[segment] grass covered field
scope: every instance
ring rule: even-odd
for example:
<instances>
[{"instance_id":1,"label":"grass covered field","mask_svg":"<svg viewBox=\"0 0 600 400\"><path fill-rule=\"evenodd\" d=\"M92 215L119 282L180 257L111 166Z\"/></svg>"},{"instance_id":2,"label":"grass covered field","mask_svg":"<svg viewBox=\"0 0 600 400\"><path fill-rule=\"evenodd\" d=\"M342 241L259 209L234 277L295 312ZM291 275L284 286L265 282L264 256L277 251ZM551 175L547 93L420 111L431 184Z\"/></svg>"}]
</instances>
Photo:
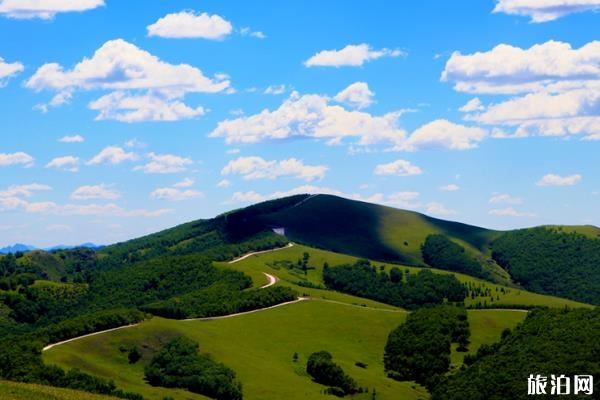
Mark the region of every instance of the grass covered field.
<instances>
[{"instance_id":1,"label":"grass covered field","mask_svg":"<svg viewBox=\"0 0 600 400\"><path fill-rule=\"evenodd\" d=\"M135 327L93 336L52 348L43 354L45 362L68 368L76 367L99 376L111 379L121 388L139 393L150 399L162 400L166 395L178 399L200 399L205 398L188 392L152 387L143 381L143 366L160 346L174 336L184 335L198 342L201 351L210 353L217 361L225 363L235 371L243 385L245 399L268 400L332 399L322 393L324 387L311 381L305 372L306 360L313 351L326 350L332 353L336 361L363 387L368 387L370 393L356 395L356 399L371 399L373 387L379 399L425 399L429 396L424 389L410 382L397 382L385 377L383 369L383 351L389 332L405 320L406 313L401 311L387 311L317 300L311 300L245 315L209 321L177 321L155 318ZM472 326L472 351L482 344L497 341L503 329L513 327L525 317L525 312L505 310L469 310L469 320ZM134 365L128 363L125 350L135 345L142 350L143 359ZM457 353L453 355L453 362L459 363L465 353ZM356 367L355 362L367 363L367 369ZM299 357L297 363L292 360L295 351Z\"/></svg>"},{"instance_id":2,"label":"grass covered field","mask_svg":"<svg viewBox=\"0 0 600 400\"><path fill-rule=\"evenodd\" d=\"M356 257L331 252L299 245L271 252L254 255L235 263L215 263L220 267L240 270L252 277L254 285L258 287L268 282L264 272L277 276L281 280L278 284L292 287L301 293L314 297L332 299L357 304L365 304L371 306L390 308L390 306L372 301L327 290L299 287L298 282L307 282L314 285L323 285L322 276L322 269L325 262L332 266L356 262ZM508 305L513 306L586 307L591 307L583 303L561 298L533 293L522 289L500 285L466 275L442 270L430 269L436 273L455 275L459 281L476 286L483 290L487 289L491 295L484 297L468 298L464 301L468 307L484 301L489 307ZM295 263L302 258L304 252L310 253L309 264L310 268L306 275L300 269L287 267L285 262ZM372 262L377 267L384 266L384 270L388 271L391 267L396 266L411 273L419 273L424 268L394 265L388 263Z\"/></svg>"},{"instance_id":3,"label":"grass covered field","mask_svg":"<svg viewBox=\"0 0 600 400\"><path fill-rule=\"evenodd\" d=\"M33 384L20 383L7 381L0 381L0 399L5 400L114 400L117 398L92 394L84 392L67 389L58 388Z\"/></svg>"}]
</instances>

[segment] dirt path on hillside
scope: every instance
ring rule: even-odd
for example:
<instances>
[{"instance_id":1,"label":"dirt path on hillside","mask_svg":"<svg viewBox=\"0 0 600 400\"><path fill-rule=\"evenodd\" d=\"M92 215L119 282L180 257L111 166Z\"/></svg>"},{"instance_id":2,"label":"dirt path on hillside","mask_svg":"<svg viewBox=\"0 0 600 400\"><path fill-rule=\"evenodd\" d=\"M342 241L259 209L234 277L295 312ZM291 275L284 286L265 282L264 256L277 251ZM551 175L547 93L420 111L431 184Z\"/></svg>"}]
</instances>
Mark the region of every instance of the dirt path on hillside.
<instances>
[{"instance_id":1,"label":"dirt path on hillside","mask_svg":"<svg viewBox=\"0 0 600 400\"><path fill-rule=\"evenodd\" d=\"M260 287L260 289L268 288L269 287L273 285L279 281L279 278L273 275L263 272L264 275L268 278L269 282L266 284Z\"/></svg>"},{"instance_id":2,"label":"dirt path on hillside","mask_svg":"<svg viewBox=\"0 0 600 400\"><path fill-rule=\"evenodd\" d=\"M289 248L294 246L294 243L291 242L286 245L287 246L267 250L248 253L233 260L228 262L230 264L236 263L252 256L255 255L278 251L281 250Z\"/></svg>"}]
</instances>

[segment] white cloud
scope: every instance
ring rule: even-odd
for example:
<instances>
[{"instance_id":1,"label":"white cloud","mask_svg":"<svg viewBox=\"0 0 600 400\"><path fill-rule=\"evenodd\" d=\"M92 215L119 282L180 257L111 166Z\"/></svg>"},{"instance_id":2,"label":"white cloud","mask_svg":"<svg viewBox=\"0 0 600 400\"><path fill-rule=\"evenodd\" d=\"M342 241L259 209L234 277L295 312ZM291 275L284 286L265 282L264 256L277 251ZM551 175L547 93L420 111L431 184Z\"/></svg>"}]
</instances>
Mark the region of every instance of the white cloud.
<instances>
[{"instance_id":1,"label":"white cloud","mask_svg":"<svg viewBox=\"0 0 600 400\"><path fill-rule=\"evenodd\" d=\"M245 192L235 192L229 202L230 203L249 203L258 202L264 200L264 197L258 193L254 191L249 191Z\"/></svg>"},{"instance_id":2,"label":"white cloud","mask_svg":"<svg viewBox=\"0 0 600 400\"><path fill-rule=\"evenodd\" d=\"M195 190L189 189L184 190L175 188L159 188L155 190L150 194L150 198L156 199L174 201L181 201L201 197L204 195L200 192Z\"/></svg>"},{"instance_id":3,"label":"white cloud","mask_svg":"<svg viewBox=\"0 0 600 400\"><path fill-rule=\"evenodd\" d=\"M0 13L12 18L21 19L30 19L37 18L47 20L52 19L57 13L74 12L82 12L97 8L105 5L104 0L0 0Z\"/></svg>"},{"instance_id":4,"label":"white cloud","mask_svg":"<svg viewBox=\"0 0 600 400\"><path fill-rule=\"evenodd\" d=\"M23 71L24 69L24 65L18 62L10 63L5 62L1 56L0 59L0 88L6 84L6 80ZM1 8L2 3L0 3Z\"/></svg>"},{"instance_id":5,"label":"white cloud","mask_svg":"<svg viewBox=\"0 0 600 400\"><path fill-rule=\"evenodd\" d=\"M79 163L80 161L78 157L70 156L63 156L52 159L48 164L46 164L45 168L51 168L60 169L71 172L77 172L79 168Z\"/></svg>"},{"instance_id":6,"label":"white cloud","mask_svg":"<svg viewBox=\"0 0 600 400\"><path fill-rule=\"evenodd\" d=\"M124 146L130 148L143 148L147 147L147 144L141 141L136 138L133 138L124 143Z\"/></svg>"},{"instance_id":7,"label":"white cloud","mask_svg":"<svg viewBox=\"0 0 600 400\"><path fill-rule=\"evenodd\" d=\"M86 185L78 187L71 195L71 199L78 200L102 199L107 200L113 200L117 199L121 197L120 193L114 190L110 189L110 187L104 184L98 185Z\"/></svg>"},{"instance_id":8,"label":"white cloud","mask_svg":"<svg viewBox=\"0 0 600 400\"><path fill-rule=\"evenodd\" d=\"M225 179L218 182L217 187L222 188L229 188L227 187L231 186L231 182L229 180Z\"/></svg>"},{"instance_id":9,"label":"white cloud","mask_svg":"<svg viewBox=\"0 0 600 400\"><path fill-rule=\"evenodd\" d=\"M238 148L234 148L232 149L228 149L226 152L226 154L236 154L240 153L241 150Z\"/></svg>"},{"instance_id":10,"label":"white cloud","mask_svg":"<svg viewBox=\"0 0 600 400\"><path fill-rule=\"evenodd\" d=\"M135 161L139 158L136 153L130 152L126 152L123 148L115 146L108 146L101 151L86 163L89 165L94 165L107 164L116 165L126 161Z\"/></svg>"},{"instance_id":11,"label":"white cloud","mask_svg":"<svg viewBox=\"0 0 600 400\"><path fill-rule=\"evenodd\" d=\"M462 112L466 112L481 111L485 109L485 108L482 104L479 98L474 98L470 100L467 103L458 109Z\"/></svg>"},{"instance_id":12,"label":"white cloud","mask_svg":"<svg viewBox=\"0 0 600 400\"><path fill-rule=\"evenodd\" d=\"M266 94L278 95L282 94L286 92L286 86L283 84L279 85L271 85L267 87L263 93Z\"/></svg>"},{"instance_id":13,"label":"white cloud","mask_svg":"<svg viewBox=\"0 0 600 400\"><path fill-rule=\"evenodd\" d=\"M178 182L172 186L179 188L191 187L195 183L194 179L188 178L186 178L179 182Z\"/></svg>"},{"instance_id":14,"label":"white cloud","mask_svg":"<svg viewBox=\"0 0 600 400\"><path fill-rule=\"evenodd\" d=\"M397 57L405 54L399 50L382 49L378 50L373 49L366 43L355 45L349 45L339 50L324 50L319 52L307 60L304 64L306 67L323 66L331 67L354 66L362 66L364 63L384 57Z\"/></svg>"},{"instance_id":15,"label":"white cloud","mask_svg":"<svg viewBox=\"0 0 600 400\"><path fill-rule=\"evenodd\" d=\"M498 209L493 209L489 211L490 216L491 215L501 216L520 217L533 217L537 216L533 213L525 212L521 212L516 210L512 207L506 207L508 208Z\"/></svg>"},{"instance_id":16,"label":"white cloud","mask_svg":"<svg viewBox=\"0 0 600 400\"><path fill-rule=\"evenodd\" d=\"M408 151L412 151L429 148L443 148L453 150L466 150L476 148L481 141L487 136L486 130L478 127L471 127L455 123L442 119L438 119L422 126L412 133L405 143L401 144L400 149Z\"/></svg>"},{"instance_id":17,"label":"white cloud","mask_svg":"<svg viewBox=\"0 0 600 400\"><path fill-rule=\"evenodd\" d=\"M450 184L446 185L439 187L439 190L446 192L450 192L457 191L460 189L458 185L454 184Z\"/></svg>"},{"instance_id":18,"label":"white cloud","mask_svg":"<svg viewBox=\"0 0 600 400\"><path fill-rule=\"evenodd\" d=\"M36 183L31 184L17 185L12 185L7 188L0 191L0 198L10 198L22 196L27 197L31 197L35 192L40 191L47 191L52 189L50 186Z\"/></svg>"},{"instance_id":19,"label":"white cloud","mask_svg":"<svg viewBox=\"0 0 600 400\"><path fill-rule=\"evenodd\" d=\"M572 186L578 183L582 180L582 176L578 174L571 175L567 176L562 176L555 174L547 174L540 179L535 185L542 186Z\"/></svg>"},{"instance_id":20,"label":"white cloud","mask_svg":"<svg viewBox=\"0 0 600 400\"><path fill-rule=\"evenodd\" d=\"M388 175L405 176L418 175L422 174L422 169L412 164L406 160L399 159L393 162L386 164L381 164L377 165L374 171L375 175Z\"/></svg>"},{"instance_id":21,"label":"white cloud","mask_svg":"<svg viewBox=\"0 0 600 400\"><path fill-rule=\"evenodd\" d=\"M418 192L410 191L404 191L402 192L395 192L387 196L385 200L382 195L382 200L378 201L374 198L372 202L376 202L395 207L399 208L408 209L418 209L421 205L418 200L420 195Z\"/></svg>"},{"instance_id":22,"label":"white cloud","mask_svg":"<svg viewBox=\"0 0 600 400\"><path fill-rule=\"evenodd\" d=\"M429 202L426 206L426 213L433 215L440 216L445 216L457 214L457 212L444 206L443 204L436 202Z\"/></svg>"},{"instance_id":23,"label":"white cloud","mask_svg":"<svg viewBox=\"0 0 600 400\"><path fill-rule=\"evenodd\" d=\"M329 169L323 165L305 165L302 160L298 160L294 158L278 161L275 160L271 161L265 160L260 157L252 156L254 157L240 157L231 161L222 169L221 174L224 175L237 174L242 175L244 179L250 180L255 179L276 179L280 177L293 177L307 181L311 181L324 178L326 171Z\"/></svg>"},{"instance_id":24,"label":"white cloud","mask_svg":"<svg viewBox=\"0 0 600 400\"><path fill-rule=\"evenodd\" d=\"M343 90L338 93L334 98L335 101L346 104L350 106L355 108L360 109L366 108L373 104L373 100L374 94L369 88L367 83L363 82L355 82Z\"/></svg>"},{"instance_id":25,"label":"white cloud","mask_svg":"<svg viewBox=\"0 0 600 400\"><path fill-rule=\"evenodd\" d=\"M215 40L223 39L231 33L233 28L231 23L220 16L215 14L210 16L208 13L196 13L192 11L183 11L176 13L168 14L147 27L148 32L148 36L156 36L166 38L199 38Z\"/></svg>"},{"instance_id":26,"label":"white cloud","mask_svg":"<svg viewBox=\"0 0 600 400\"><path fill-rule=\"evenodd\" d=\"M17 165L21 165L25 167L29 167L33 166L34 162L34 158L28 154L23 152L16 152L14 153L0 153L0 167L10 166Z\"/></svg>"},{"instance_id":27,"label":"white cloud","mask_svg":"<svg viewBox=\"0 0 600 400\"><path fill-rule=\"evenodd\" d=\"M564 16L574 13L578 13L588 11L594 11L600 9L600 0L498 0L493 12L496 13L502 13L521 16L527 16L531 18L531 22L536 23L541 23L555 20Z\"/></svg>"},{"instance_id":28,"label":"white cloud","mask_svg":"<svg viewBox=\"0 0 600 400\"><path fill-rule=\"evenodd\" d=\"M259 39L265 39L267 36L261 31L253 31L251 28L247 27L242 27L240 30L240 34L243 36L248 36L253 37Z\"/></svg>"},{"instance_id":29,"label":"white cloud","mask_svg":"<svg viewBox=\"0 0 600 400\"><path fill-rule=\"evenodd\" d=\"M489 198L489 203L496 204L522 204L523 202L521 198L512 196L508 194L504 194L494 193L490 199Z\"/></svg>"},{"instance_id":30,"label":"white cloud","mask_svg":"<svg viewBox=\"0 0 600 400\"><path fill-rule=\"evenodd\" d=\"M89 104L90 109L100 111L95 120L113 120L130 123L146 121L176 121L186 119L190 119L201 116L205 114L205 109L201 106L193 108L178 100L172 100L154 93L148 93L140 95L133 95L129 93L121 91L116 91L109 94L105 95Z\"/></svg>"},{"instance_id":31,"label":"white cloud","mask_svg":"<svg viewBox=\"0 0 600 400\"><path fill-rule=\"evenodd\" d=\"M84 137L78 134L74 135L70 135L72 136L66 135L68 136L63 136L62 138L58 139L59 142L64 143L80 143L85 141Z\"/></svg>"},{"instance_id":32,"label":"white cloud","mask_svg":"<svg viewBox=\"0 0 600 400\"><path fill-rule=\"evenodd\" d=\"M194 164L191 159L169 154L157 154L152 152L147 155L150 161L144 165L135 167L134 170L140 170L146 173L159 173L161 174L181 172L186 170L188 165Z\"/></svg>"}]
</instances>

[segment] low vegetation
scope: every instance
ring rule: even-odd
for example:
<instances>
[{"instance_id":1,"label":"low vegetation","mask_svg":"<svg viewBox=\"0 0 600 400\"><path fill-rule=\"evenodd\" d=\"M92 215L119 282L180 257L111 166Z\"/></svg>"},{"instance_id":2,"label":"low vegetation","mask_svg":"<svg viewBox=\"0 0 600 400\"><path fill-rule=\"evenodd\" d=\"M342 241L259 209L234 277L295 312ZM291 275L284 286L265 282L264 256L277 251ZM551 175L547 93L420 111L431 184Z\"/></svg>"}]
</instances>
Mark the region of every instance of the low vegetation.
<instances>
[{"instance_id":1,"label":"low vegetation","mask_svg":"<svg viewBox=\"0 0 600 400\"><path fill-rule=\"evenodd\" d=\"M340 395L352 394L357 391L357 384L350 376L346 375L341 367L334 362L331 354L326 351L320 351L311 354L308 359L307 363L306 372L318 383L331 387L329 391L333 394L342 394Z\"/></svg>"}]
</instances>

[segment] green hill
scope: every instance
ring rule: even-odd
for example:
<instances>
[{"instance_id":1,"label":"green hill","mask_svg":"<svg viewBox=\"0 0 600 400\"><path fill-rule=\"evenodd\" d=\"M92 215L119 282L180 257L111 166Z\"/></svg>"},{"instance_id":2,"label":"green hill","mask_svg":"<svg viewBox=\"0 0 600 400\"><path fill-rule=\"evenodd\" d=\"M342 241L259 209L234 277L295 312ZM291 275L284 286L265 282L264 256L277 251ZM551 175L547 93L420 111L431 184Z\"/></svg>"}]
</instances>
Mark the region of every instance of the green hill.
<instances>
[{"instance_id":1,"label":"green hill","mask_svg":"<svg viewBox=\"0 0 600 400\"><path fill-rule=\"evenodd\" d=\"M0 381L0 398L4 400L29 400L33 399L38 400L114 400L117 398L87 393L75 390L56 388L47 386L6 381Z\"/></svg>"}]
</instances>

